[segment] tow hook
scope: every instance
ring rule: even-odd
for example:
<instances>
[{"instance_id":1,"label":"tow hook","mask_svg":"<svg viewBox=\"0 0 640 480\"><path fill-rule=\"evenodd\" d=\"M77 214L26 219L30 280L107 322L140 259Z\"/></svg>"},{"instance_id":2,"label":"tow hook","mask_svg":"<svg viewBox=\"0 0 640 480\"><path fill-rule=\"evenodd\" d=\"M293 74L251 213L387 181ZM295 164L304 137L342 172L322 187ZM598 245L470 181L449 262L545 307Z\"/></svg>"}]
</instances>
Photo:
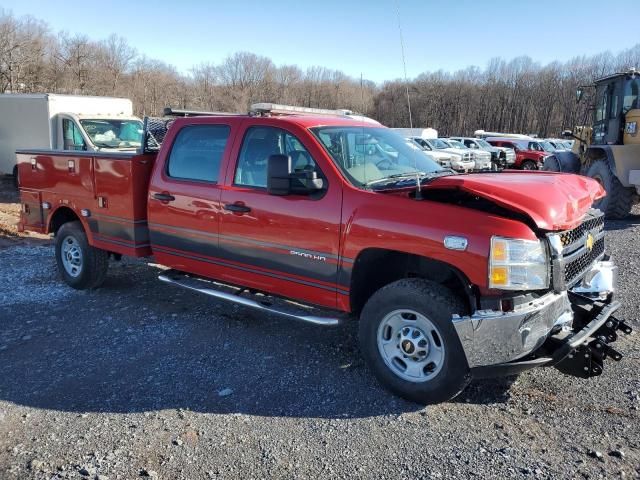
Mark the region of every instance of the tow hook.
<instances>
[{"instance_id":1,"label":"tow hook","mask_svg":"<svg viewBox=\"0 0 640 480\"><path fill-rule=\"evenodd\" d=\"M619 320L612 316L595 332L591 341L585 344L579 346L570 352L565 358L554 366L564 374L584 378L588 378L598 376L602 373L604 360L609 357L616 361L620 361L623 355L608 344L618 339L617 330L621 330L624 334L631 334L632 328L622 320Z\"/></svg>"}]
</instances>

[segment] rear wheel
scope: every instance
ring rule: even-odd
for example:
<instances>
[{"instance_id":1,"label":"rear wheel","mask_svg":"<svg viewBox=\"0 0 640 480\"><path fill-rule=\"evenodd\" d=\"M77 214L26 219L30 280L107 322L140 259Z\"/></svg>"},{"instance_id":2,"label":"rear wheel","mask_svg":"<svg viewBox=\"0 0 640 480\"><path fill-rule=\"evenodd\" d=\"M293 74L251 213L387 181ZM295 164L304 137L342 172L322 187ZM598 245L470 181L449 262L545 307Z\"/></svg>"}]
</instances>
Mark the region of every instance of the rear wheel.
<instances>
[{"instance_id":1,"label":"rear wheel","mask_svg":"<svg viewBox=\"0 0 640 480\"><path fill-rule=\"evenodd\" d=\"M453 398L463 390L470 380L468 364L459 339L452 322L452 314L465 312L462 301L446 288L436 283L420 279L403 279L390 284L377 291L366 304L361 314L359 330L360 348L365 359L376 377L385 388L408 400L424 404L439 403Z\"/></svg>"},{"instance_id":2,"label":"rear wheel","mask_svg":"<svg viewBox=\"0 0 640 480\"><path fill-rule=\"evenodd\" d=\"M625 217L630 213L633 203L633 191L623 186L615 175L606 161L602 160L597 160L591 164L587 170L586 175L596 180L604 188L607 193L605 197L594 203L594 207L599 209L604 212L606 217L612 219L621 219Z\"/></svg>"},{"instance_id":3,"label":"rear wheel","mask_svg":"<svg viewBox=\"0 0 640 480\"><path fill-rule=\"evenodd\" d=\"M531 160L526 160L522 162L521 167L524 170L537 170L537 167L535 162Z\"/></svg>"},{"instance_id":4,"label":"rear wheel","mask_svg":"<svg viewBox=\"0 0 640 480\"><path fill-rule=\"evenodd\" d=\"M55 252L58 269L64 281L71 287L79 290L97 288L104 282L108 267L109 253L103 250L90 246L82 225L79 221L64 223L56 233L55 246Z\"/></svg>"}]
</instances>

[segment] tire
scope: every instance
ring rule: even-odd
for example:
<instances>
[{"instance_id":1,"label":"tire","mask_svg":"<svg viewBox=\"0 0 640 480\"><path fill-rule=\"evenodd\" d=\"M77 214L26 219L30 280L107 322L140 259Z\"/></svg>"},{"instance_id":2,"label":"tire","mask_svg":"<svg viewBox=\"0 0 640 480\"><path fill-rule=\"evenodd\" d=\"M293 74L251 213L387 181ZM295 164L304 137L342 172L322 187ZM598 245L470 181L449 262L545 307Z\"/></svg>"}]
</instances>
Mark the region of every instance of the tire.
<instances>
[{"instance_id":1,"label":"tire","mask_svg":"<svg viewBox=\"0 0 640 480\"><path fill-rule=\"evenodd\" d=\"M545 171L556 172L561 172L562 170L561 166L559 161L555 155L551 155L546 158L544 162L543 169L541 169Z\"/></svg>"},{"instance_id":2,"label":"tire","mask_svg":"<svg viewBox=\"0 0 640 480\"><path fill-rule=\"evenodd\" d=\"M596 202L592 205L605 213L606 218L613 219L621 219L625 217L630 213L633 203L633 191L623 186L615 175L606 161L602 160L597 160L590 165L586 172L587 176L594 179L600 183L608 194Z\"/></svg>"},{"instance_id":3,"label":"tire","mask_svg":"<svg viewBox=\"0 0 640 480\"><path fill-rule=\"evenodd\" d=\"M452 322L452 315L465 313L464 303L448 289L437 283L420 279L404 279L392 283L375 292L367 302L360 316L359 331L360 349L365 360L379 382L387 389L407 400L422 404L433 404L449 400L459 394L468 384L471 377L463 349ZM415 362L405 354L413 355L421 360ZM416 339L414 343L406 343L408 339ZM408 368L402 372L403 361ZM398 325L392 328L387 322ZM424 334L416 336L416 330Z\"/></svg>"},{"instance_id":4,"label":"tire","mask_svg":"<svg viewBox=\"0 0 640 480\"><path fill-rule=\"evenodd\" d=\"M521 165L521 169L524 170L536 170L538 169L536 164L534 161L530 160L524 160Z\"/></svg>"},{"instance_id":5,"label":"tire","mask_svg":"<svg viewBox=\"0 0 640 480\"><path fill-rule=\"evenodd\" d=\"M63 224L56 234L55 243L55 252L58 269L65 283L75 289L81 290L98 288L105 280L108 268L109 255L106 251L90 246L81 222L74 221Z\"/></svg>"}]
</instances>

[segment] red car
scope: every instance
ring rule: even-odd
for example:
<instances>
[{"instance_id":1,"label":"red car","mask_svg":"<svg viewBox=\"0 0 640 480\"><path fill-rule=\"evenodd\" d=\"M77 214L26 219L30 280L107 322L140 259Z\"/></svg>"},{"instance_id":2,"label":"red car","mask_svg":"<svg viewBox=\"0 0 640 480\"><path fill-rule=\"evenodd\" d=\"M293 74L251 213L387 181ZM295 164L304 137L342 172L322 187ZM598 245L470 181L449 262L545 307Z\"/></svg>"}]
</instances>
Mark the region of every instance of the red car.
<instances>
[{"instance_id":1,"label":"red car","mask_svg":"<svg viewBox=\"0 0 640 480\"><path fill-rule=\"evenodd\" d=\"M125 255L154 258L171 269L160 273L160 280L217 298L319 325L332 326L347 318L359 319L359 347L372 371L384 386L405 398L422 403L442 402L460 393L472 378L511 374L537 366L554 366L564 373L585 378L601 374L605 357L621 358L610 345L619 329L630 333L629 326L613 316L621 303L613 299L616 268L605 252L603 215L589 207L605 193L596 181L569 174L509 172L460 175L443 168L387 128L341 111L317 111L261 105L249 115L195 116L173 120L159 151L155 152L161 132L146 126L144 152L120 153L36 150L18 152L22 211L20 228L55 235L55 253L61 277L74 289L94 289L104 281L109 263Z\"/></svg>"},{"instance_id":2,"label":"red car","mask_svg":"<svg viewBox=\"0 0 640 480\"><path fill-rule=\"evenodd\" d=\"M541 170L544 164L544 159L551 154L544 150L542 146L537 141L533 140L510 138L487 138L486 140L492 145L499 147L505 147L514 149L516 154L516 159L514 167L525 170Z\"/></svg>"}]
</instances>

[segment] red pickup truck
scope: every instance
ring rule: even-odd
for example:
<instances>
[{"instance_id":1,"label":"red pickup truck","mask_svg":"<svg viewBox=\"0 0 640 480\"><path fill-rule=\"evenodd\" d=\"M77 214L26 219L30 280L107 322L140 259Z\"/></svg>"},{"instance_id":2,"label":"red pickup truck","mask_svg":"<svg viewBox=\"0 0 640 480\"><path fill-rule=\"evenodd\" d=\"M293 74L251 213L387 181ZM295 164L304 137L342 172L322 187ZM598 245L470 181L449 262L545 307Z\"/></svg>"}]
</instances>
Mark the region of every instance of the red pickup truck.
<instances>
[{"instance_id":1,"label":"red pickup truck","mask_svg":"<svg viewBox=\"0 0 640 480\"><path fill-rule=\"evenodd\" d=\"M514 167L525 170L542 170L545 158L552 154L545 151L538 141L506 137L506 138L490 138L485 139L492 145L498 147L513 148L516 154L516 159Z\"/></svg>"},{"instance_id":2,"label":"red pickup truck","mask_svg":"<svg viewBox=\"0 0 640 480\"><path fill-rule=\"evenodd\" d=\"M74 289L97 288L104 281L109 262L122 256L151 257L168 268L159 275L163 281L218 298L328 327L348 318L358 318L361 353L382 385L405 398L425 404L448 400L461 392L472 378L512 374L537 366L554 366L564 373L585 378L601 374L605 358L622 358L612 346L617 330L631 332L629 325L613 316L621 304L614 297L616 268L605 252L602 214L590 205L605 194L597 182L581 176L543 172L456 174L407 146L404 140L389 129L341 111L317 112L261 104L249 115L192 116L173 120L156 154L158 132L146 127L144 149L137 154L38 150L18 152L22 207L20 228L55 235L55 252L61 277Z\"/></svg>"}]
</instances>

